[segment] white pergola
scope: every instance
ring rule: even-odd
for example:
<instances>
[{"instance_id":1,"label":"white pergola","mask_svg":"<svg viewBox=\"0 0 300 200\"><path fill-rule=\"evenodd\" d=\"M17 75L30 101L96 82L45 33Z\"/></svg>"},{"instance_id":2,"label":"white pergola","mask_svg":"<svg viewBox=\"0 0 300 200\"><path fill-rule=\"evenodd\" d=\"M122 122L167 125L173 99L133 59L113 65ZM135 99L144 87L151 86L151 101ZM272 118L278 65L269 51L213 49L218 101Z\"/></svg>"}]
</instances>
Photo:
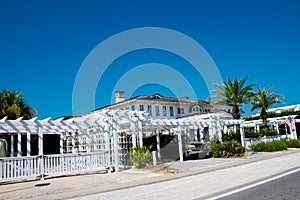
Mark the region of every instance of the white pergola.
<instances>
[{"instance_id":1,"label":"white pergola","mask_svg":"<svg viewBox=\"0 0 300 200\"><path fill-rule=\"evenodd\" d=\"M158 159L162 158L161 157L160 152L160 142L159 133L163 130L173 130L174 134L178 135L178 140L180 161L183 161L183 156L182 145L183 143L181 135L184 134L190 136L191 131L195 131L193 135L196 135L199 129L201 133L205 127L209 129L209 138L213 138L216 134L221 141L222 136L222 131L227 131L230 129L227 127L235 127L234 125L240 124L241 130L241 140L243 147L245 138L243 126L243 120L238 120L228 119L226 115L222 115L221 113L213 113L215 114L195 115L177 119L152 119L147 121L144 125L144 129L149 130L150 128L150 132L156 134L157 148Z\"/></svg>"},{"instance_id":2,"label":"white pergola","mask_svg":"<svg viewBox=\"0 0 300 200\"><path fill-rule=\"evenodd\" d=\"M179 144L180 160L183 161L182 142L181 134L189 134L193 131L202 130L208 127L210 139L217 134L220 140L222 130L228 130L228 128L240 123L241 131L241 141L244 146L244 141L243 120L237 120L229 119L219 113L200 115L195 115L178 119L151 119L145 111L112 110L99 112L97 111L85 115L64 120L64 118L54 120L50 118L39 120L36 118L29 120L24 120L21 118L14 120L8 120L6 117L0 120L0 134L10 134L12 144L14 139L13 135L17 135L17 156L21 156L21 135L24 134L27 136L27 156L31 156L31 148L30 135L38 135L38 155L44 155L43 148L44 134L56 134L60 136L60 153L63 154L63 141L69 136L72 149L72 153L76 153L75 148L75 142L80 144L84 141L86 147L79 149L88 152L96 151L100 148L104 148L109 153L112 145L115 163L118 163L118 135L123 132L131 134L133 147L139 146L143 146L143 138L149 136L149 134L156 135L157 143L158 158L160 158L160 148L159 133L163 130L171 131L179 136ZM101 147L94 146L95 137L101 137L104 142ZM14 145L11 145L11 152L15 152ZM79 141L75 141L76 135Z\"/></svg>"},{"instance_id":3,"label":"white pergola","mask_svg":"<svg viewBox=\"0 0 300 200\"><path fill-rule=\"evenodd\" d=\"M285 122L285 120L287 117L291 117L294 124L300 122L300 119L296 119L294 118L298 116L296 115L289 115L291 116L286 116L270 118L267 119L267 123L268 125L272 125L272 127L276 127L275 128L279 134L279 126L283 124L285 125L285 130L286 134L288 131L287 131L289 128L291 135L291 139L297 139L297 133L295 128L295 130L291 130L287 125ZM254 127L255 130L259 131L260 127L263 126L263 123L261 119L257 120L245 121L244 124L245 127Z\"/></svg>"},{"instance_id":4,"label":"white pergola","mask_svg":"<svg viewBox=\"0 0 300 200\"><path fill-rule=\"evenodd\" d=\"M72 143L75 143L74 138L74 134L83 135L88 137L92 135L92 133L97 133L105 135L109 137L112 135L116 135L117 131L122 127L130 126L131 124L136 123L141 124L143 120L146 120L144 112L138 111L103 111L99 112L90 114L79 117L75 117L65 120L61 118L54 120L48 118L41 120L35 118L28 120L23 120L22 117L15 120L8 120L6 116L0 120L0 134L7 134L11 135L11 140L13 144L14 139L13 135L17 134L17 151L17 155L21 157L21 135L24 134L27 136L27 156L31 155L30 151L31 147L30 136L33 135L38 135L39 155L43 155L43 134L55 134L60 135L61 140L60 145L60 152L63 153L63 139L68 135L73 136ZM11 152L13 153L15 150L13 145L11 145ZM86 149L89 151L89 148ZM141 133L141 129L139 132ZM115 141L117 140L115 137Z\"/></svg>"}]
</instances>

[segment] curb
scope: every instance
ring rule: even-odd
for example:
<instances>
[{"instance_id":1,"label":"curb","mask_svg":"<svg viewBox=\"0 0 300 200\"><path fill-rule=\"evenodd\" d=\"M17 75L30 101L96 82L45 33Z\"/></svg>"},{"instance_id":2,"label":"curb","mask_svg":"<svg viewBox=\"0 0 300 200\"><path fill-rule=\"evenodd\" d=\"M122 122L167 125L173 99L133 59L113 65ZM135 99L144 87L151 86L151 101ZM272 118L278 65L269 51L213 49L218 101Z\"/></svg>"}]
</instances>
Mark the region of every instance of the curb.
<instances>
[{"instance_id":1,"label":"curb","mask_svg":"<svg viewBox=\"0 0 300 200\"><path fill-rule=\"evenodd\" d=\"M53 194L32 198L30 199L34 200L43 199L43 200L52 199L64 199L84 197L90 195L111 192L119 190L126 189L158 183L160 183L187 177L192 176L198 175L210 172L217 171L228 168L232 168L238 166L244 165L261 161L266 160L272 159L277 157L281 157L300 152L300 150L290 150L285 152L263 153L254 153L247 158L241 158L241 160L237 159L236 161L231 163L227 163L223 165L212 166L211 168L205 168L196 171L182 172L174 174L169 174L160 176L150 177L138 180L123 183L119 183L114 185L110 185L104 186L100 188L94 188L77 191L65 192L67 193ZM257 155L257 157L254 156ZM253 156L255 157L250 157Z\"/></svg>"}]
</instances>

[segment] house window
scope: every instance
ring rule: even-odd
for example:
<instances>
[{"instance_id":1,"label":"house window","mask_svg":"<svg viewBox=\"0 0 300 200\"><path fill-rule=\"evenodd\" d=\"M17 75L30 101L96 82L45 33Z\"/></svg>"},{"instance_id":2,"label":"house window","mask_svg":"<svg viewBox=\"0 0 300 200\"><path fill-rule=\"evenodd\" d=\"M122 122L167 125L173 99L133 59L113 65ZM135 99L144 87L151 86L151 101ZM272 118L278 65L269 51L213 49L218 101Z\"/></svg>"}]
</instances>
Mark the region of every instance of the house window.
<instances>
[{"instance_id":1,"label":"house window","mask_svg":"<svg viewBox=\"0 0 300 200\"><path fill-rule=\"evenodd\" d=\"M167 116L167 107L165 106L163 106L163 116Z\"/></svg>"},{"instance_id":2,"label":"house window","mask_svg":"<svg viewBox=\"0 0 300 200\"><path fill-rule=\"evenodd\" d=\"M135 109L135 106L134 104L131 108L134 112Z\"/></svg>"},{"instance_id":3,"label":"house window","mask_svg":"<svg viewBox=\"0 0 300 200\"><path fill-rule=\"evenodd\" d=\"M147 111L150 117L151 115L152 117L152 106L150 105L147 106Z\"/></svg>"},{"instance_id":4,"label":"house window","mask_svg":"<svg viewBox=\"0 0 300 200\"><path fill-rule=\"evenodd\" d=\"M169 110L170 108L170 116L174 116L174 110L173 106L170 106Z\"/></svg>"},{"instance_id":5,"label":"house window","mask_svg":"<svg viewBox=\"0 0 300 200\"><path fill-rule=\"evenodd\" d=\"M155 108L156 116L160 116L160 111L159 106L155 106Z\"/></svg>"},{"instance_id":6,"label":"house window","mask_svg":"<svg viewBox=\"0 0 300 200\"><path fill-rule=\"evenodd\" d=\"M184 108L177 108L177 113L180 114L184 114Z\"/></svg>"},{"instance_id":7,"label":"house window","mask_svg":"<svg viewBox=\"0 0 300 200\"><path fill-rule=\"evenodd\" d=\"M198 106L196 106L192 108L192 112L195 113L203 112L202 111L202 109Z\"/></svg>"},{"instance_id":8,"label":"house window","mask_svg":"<svg viewBox=\"0 0 300 200\"><path fill-rule=\"evenodd\" d=\"M140 111L144 111L144 105L139 105L140 109Z\"/></svg>"}]
</instances>

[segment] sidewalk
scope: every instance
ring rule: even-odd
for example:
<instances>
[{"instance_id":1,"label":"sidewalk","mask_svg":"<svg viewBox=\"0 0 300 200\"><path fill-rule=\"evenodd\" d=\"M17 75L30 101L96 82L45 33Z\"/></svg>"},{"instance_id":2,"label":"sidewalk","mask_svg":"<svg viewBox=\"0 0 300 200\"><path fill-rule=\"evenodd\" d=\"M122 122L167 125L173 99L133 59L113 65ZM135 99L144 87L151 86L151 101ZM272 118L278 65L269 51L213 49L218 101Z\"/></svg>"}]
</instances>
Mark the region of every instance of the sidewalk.
<instances>
[{"instance_id":1,"label":"sidewalk","mask_svg":"<svg viewBox=\"0 0 300 200\"><path fill-rule=\"evenodd\" d=\"M291 157L291 161L294 164L288 165L291 167L300 166L300 161L295 163L294 158L300 156L300 150L295 149L281 152L267 153L250 153L245 158L223 159L209 158L211 159L194 160L186 161L182 163L176 162L168 163L169 168L173 169L179 173L163 174L165 173L154 173L153 171L141 170L126 170L118 173L106 174L95 174L47 179L43 181L39 181L25 182L5 185L1 185L0 188L1 194L0 199L65 199L93 194L102 193L110 191L114 191L126 188L132 188L136 186L145 185L164 182L170 180L174 180L185 177L199 175L243 165L251 163L258 163L272 159L279 159L285 157ZM285 166L284 170L289 170Z\"/></svg>"}]
</instances>

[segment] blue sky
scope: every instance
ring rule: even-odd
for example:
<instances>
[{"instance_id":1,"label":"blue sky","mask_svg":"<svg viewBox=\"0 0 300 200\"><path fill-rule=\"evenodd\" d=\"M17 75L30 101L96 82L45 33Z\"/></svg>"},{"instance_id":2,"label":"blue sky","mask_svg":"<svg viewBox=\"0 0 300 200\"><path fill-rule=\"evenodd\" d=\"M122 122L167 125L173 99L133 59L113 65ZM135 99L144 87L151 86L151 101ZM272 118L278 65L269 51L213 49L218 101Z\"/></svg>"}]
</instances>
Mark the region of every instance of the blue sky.
<instances>
[{"instance_id":1,"label":"blue sky","mask_svg":"<svg viewBox=\"0 0 300 200\"><path fill-rule=\"evenodd\" d=\"M237 78L249 77L248 83L257 83L261 87L272 87L274 92L280 93L286 96L284 100L287 105L299 103L300 99L298 84L298 80L300 69L300 11L300 4L298 0L277 1L257 1L219 0L205 1L199 0L181 1L177 0L153 1L71 1L0 0L0 66L1 70L0 89L22 90L28 104L37 109L39 118L51 117L55 118L60 116L72 114L72 97L73 87L77 72L88 55L99 44L114 35L127 30L144 27L160 27L174 30L182 33L192 38L204 47L215 63L224 80L228 77ZM195 90L198 98L205 99L209 96L209 92L201 76L195 74L189 63L170 52L150 49L144 49L121 56L110 66L100 80L95 97L96 108L110 104L113 87L123 74L137 65L155 62L167 65L175 69L181 74L188 79ZM169 97L173 95L171 89L157 84L140 85L133 95L159 93Z\"/></svg>"}]
</instances>

